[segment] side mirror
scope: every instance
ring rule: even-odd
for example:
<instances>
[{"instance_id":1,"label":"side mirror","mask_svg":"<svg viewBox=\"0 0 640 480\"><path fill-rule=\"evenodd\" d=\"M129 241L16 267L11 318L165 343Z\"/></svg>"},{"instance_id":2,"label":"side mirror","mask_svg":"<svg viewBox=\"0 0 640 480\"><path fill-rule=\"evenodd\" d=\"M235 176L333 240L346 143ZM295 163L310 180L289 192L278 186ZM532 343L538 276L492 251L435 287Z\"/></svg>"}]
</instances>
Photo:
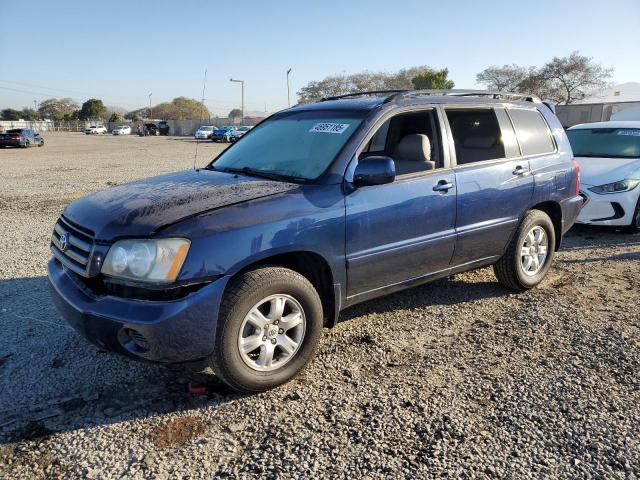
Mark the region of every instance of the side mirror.
<instances>
[{"instance_id":1,"label":"side mirror","mask_svg":"<svg viewBox=\"0 0 640 480\"><path fill-rule=\"evenodd\" d=\"M394 162L390 157L384 156L371 156L360 160L354 171L353 183L355 187L359 187L386 184L394 181L396 175Z\"/></svg>"}]
</instances>

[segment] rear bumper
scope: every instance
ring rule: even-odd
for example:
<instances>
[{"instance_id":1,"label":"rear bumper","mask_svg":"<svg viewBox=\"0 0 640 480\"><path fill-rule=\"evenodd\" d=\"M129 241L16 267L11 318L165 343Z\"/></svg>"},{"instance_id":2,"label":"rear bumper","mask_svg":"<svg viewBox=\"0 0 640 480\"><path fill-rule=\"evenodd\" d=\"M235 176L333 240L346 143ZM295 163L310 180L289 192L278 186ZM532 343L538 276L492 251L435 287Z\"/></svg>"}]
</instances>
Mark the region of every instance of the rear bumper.
<instances>
[{"instance_id":1,"label":"rear bumper","mask_svg":"<svg viewBox=\"0 0 640 480\"><path fill-rule=\"evenodd\" d=\"M192 361L201 359L213 353L219 308L228 277L223 277L211 283L181 299L173 301L147 301L95 295L74 275L53 258L48 262L48 275L55 306L69 324L92 343L102 348L141 360L169 363Z\"/></svg>"},{"instance_id":2,"label":"rear bumper","mask_svg":"<svg viewBox=\"0 0 640 480\"><path fill-rule=\"evenodd\" d=\"M631 224L634 213L640 194L640 188L637 187L630 191L620 193L604 194L597 194L590 191L586 187L582 192L587 198L585 204L577 220L578 223L608 226L626 226Z\"/></svg>"},{"instance_id":3,"label":"rear bumper","mask_svg":"<svg viewBox=\"0 0 640 480\"><path fill-rule=\"evenodd\" d=\"M20 147L24 145L24 143L18 140L0 140L0 146L5 147L5 146Z\"/></svg>"},{"instance_id":4,"label":"rear bumper","mask_svg":"<svg viewBox=\"0 0 640 480\"><path fill-rule=\"evenodd\" d=\"M579 195L577 195L564 200L560 203L562 211L562 233L563 235L575 224L584 205L584 199Z\"/></svg>"}]
</instances>

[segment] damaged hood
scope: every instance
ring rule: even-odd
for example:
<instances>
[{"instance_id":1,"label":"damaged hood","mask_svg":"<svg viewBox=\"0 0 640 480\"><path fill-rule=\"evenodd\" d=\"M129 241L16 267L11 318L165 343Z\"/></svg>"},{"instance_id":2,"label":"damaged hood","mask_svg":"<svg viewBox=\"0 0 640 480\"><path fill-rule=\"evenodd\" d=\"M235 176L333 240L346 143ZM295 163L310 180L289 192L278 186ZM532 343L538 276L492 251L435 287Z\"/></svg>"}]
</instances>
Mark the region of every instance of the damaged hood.
<instances>
[{"instance_id":1,"label":"damaged hood","mask_svg":"<svg viewBox=\"0 0 640 480\"><path fill-rule=\"evenodd\" d=\"M249 177L208 170L190 170L150 178L121 185L77 199L64 210L63 215L74 223L93 231L97 240L110 241L117 237L130 236L147 236L164 227L186 218L226 206L289 191L298 188L296 184Z\"/></svg>"}]
</instances>

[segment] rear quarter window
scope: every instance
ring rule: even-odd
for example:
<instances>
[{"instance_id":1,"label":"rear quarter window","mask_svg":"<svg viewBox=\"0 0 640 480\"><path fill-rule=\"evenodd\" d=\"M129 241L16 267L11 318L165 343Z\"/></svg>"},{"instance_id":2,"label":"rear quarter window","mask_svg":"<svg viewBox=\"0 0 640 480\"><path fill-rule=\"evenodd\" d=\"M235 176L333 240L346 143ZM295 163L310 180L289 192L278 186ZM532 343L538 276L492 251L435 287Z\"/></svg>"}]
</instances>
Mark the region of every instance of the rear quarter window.
<instances>
[{"instance_id":1,"label":"rear quarter window","mask_svg":"<svg viewBox=\"0 0 640 480\"><path fill-rule=\"evenodd\" d=\"M551 153L555 151L555 145L550 131L545 121L540 113L536 110L514 109L509 109L508 112L512 120L521 149L524 156Z\"/></svg>"}]
</instances>

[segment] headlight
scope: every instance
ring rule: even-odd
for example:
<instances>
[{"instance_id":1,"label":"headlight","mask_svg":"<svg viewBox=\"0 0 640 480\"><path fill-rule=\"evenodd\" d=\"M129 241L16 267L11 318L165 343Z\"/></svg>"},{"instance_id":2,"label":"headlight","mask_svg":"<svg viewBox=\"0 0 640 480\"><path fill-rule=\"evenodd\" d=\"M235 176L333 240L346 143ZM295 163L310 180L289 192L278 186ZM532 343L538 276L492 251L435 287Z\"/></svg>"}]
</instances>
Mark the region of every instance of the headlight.
<instances>
[{"instance_id":1,"label":"headlight","mask_svg":"<svg viewBox=\"0 0 640 480\"><path fill-rule=\"evenodd\" d=\"M640 185L640 180L636 179L627 179L615 182L590 188L589 190L595 193L599 194L603 194L618 193L631 190L635 188L639 183Z\"/></svg>"},{"instance_id":2,"label":"headlight","mask_svg":"<svg viewBox=\"0 0 640 480\"><path fill-rule=\"evenodd\" d=\"M178 275L186 257L190 246L190 241L186 239L177 239L140 240L124 240L116 242L109 250L101 270L103 274L115 277L148 282L173 282Z\"/></svg>"}]
</instances>

